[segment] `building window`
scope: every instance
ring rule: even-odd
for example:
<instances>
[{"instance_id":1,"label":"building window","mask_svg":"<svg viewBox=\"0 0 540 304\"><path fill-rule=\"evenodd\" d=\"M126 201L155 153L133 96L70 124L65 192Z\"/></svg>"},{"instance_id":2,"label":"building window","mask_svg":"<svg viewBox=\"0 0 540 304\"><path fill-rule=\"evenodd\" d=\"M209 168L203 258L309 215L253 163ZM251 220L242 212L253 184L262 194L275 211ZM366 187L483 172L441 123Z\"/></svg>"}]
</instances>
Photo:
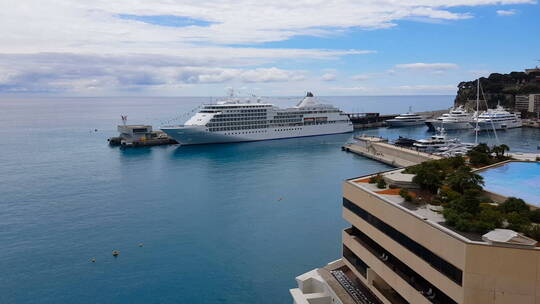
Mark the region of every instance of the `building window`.
<instances>
[{"instance_id":1,"label":"building window","mask_svg":"<svg viewBox=\"0 0 540 304\"><path fill-rule=\"evenodd\" d=\"M350 250L347 246L343 245L343 257L352 264L359 273L365 278L367 278L367 270L368 266L357 256Z\"/></svg>"},{"instance_id":2,"label":"building window","mask_svg":"<svg viewBox=\"0 0 540 304\"><path fill-rule=\"evenodd\" d=\"M435 269L462 287L462 270L453 265L418 243L379 219L360 207L343 197L343 207L354 213L376 228L401 245L409 250L429 264Z\"/></svg>"},{"instance_id":3,"label":"building window","mask_svg":"<svg viewBox=\"0 0 540 304\"><path fill-rule=\"evenodd\" d=\"M354 226L346 230L349 235L354 236L356 241L363 247L377 257L397 275L407 282L412 287L420 293L430 302L436 304L456 304L458 303L417 273L412 269L381 246Z\"/></svg>"}]
</instances>

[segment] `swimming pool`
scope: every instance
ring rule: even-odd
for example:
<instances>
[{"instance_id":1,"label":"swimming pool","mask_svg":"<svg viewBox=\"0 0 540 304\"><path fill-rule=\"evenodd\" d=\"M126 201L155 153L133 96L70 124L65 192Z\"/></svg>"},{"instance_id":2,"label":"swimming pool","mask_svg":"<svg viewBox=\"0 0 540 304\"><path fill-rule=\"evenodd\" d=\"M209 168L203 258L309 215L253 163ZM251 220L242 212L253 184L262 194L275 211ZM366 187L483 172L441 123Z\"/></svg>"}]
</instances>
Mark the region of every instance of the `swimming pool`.
<instances>
[{"instance_id":1,"label":"swimming pool","mask_svg":"<svg viewBox=\"0 0 540 304\"><path fill-rule=\"evenodd\" d=\"M484 179L485 184L484 189L509 197L511 196L520 198L532 205L540 206L540 163L524 162L510 162L501 166L490 168L484 171L478 172Z\"/></svg>"}]
</instances>

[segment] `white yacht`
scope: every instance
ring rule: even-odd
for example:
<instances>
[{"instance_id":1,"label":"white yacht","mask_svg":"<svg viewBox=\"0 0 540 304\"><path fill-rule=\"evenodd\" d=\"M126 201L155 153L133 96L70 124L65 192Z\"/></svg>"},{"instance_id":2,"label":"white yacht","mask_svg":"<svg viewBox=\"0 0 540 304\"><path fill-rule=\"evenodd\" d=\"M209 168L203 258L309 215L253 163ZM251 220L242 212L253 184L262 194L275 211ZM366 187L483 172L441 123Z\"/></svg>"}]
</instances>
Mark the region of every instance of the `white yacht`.
<instances>
[{"instance_id":1,"label":"white yacht","mask_svg":"<svg viewBox=\"0 0 540 304\"><path fill-rule=\"evenodd\" d=\"M386 120L386 124L390 127L397 127L414 126L421 125L425 123L425 118L415 113L411 112L410 108L408 113L401 114L393 119Z\"/></svg>"},{"instance_id":2,"label":"white yacht","mask_svg":"<svg viewBox=\"0 0 540 304\"><path fill-rule=\"evenodd\" d=\"M443 128L439 128L439 134L434 135L427 139L423 139L419 140L412 145L419 150L427 152L433 152L437 151L442 148L447 147L453 144L458 144L459 140L456 138L449 139L446 136L445 130Z\"/></svg>"},{"instance_id":3,"label":"white yacht","mask_svg":"<svg viewBox=\"0 0 540 304\"><path fill-rule=\"evenodd\" d=\"M353 132L353 125L347 114L332 105L322 104L314 97L312 93L308 92L306 97L301 100L295 107L281 109L269 103L262 103L258 100L254 102L250 100L242 100L231 96L227 99L214 104L203 105L201 109L183 125L175 126L164 126L160 129L183 145L221 143L254 141L344 133Z\"/></svg>"},{"instance_id":4,"label":"white yacht","mask_svg":"<svg viewBox=\"0 0 540 304\"><path fill-rule=\"evenodd\" d=\"M453 109L434 120L429 120L425 122L428 127L431 131L435 131L438 128L443 128L446 130L471 129L471 123L473 120L473 114L466 111L462 105L458 107Z\"/></svg>"},{"instance_id":5,"label":"white yacht","mask_svg":"<svg viewBox=\"0 0 540 304\"><path fill-rule=\"evenodd\" d=\"M496 109L489 109L481 114L470 123L471 126L475 128L478 126L478 131L487 130L497 130L513 128L522 127L522 122L520 113L511 113L507 111L502 107L499 104Z\"/></svg>"}]
</instances>

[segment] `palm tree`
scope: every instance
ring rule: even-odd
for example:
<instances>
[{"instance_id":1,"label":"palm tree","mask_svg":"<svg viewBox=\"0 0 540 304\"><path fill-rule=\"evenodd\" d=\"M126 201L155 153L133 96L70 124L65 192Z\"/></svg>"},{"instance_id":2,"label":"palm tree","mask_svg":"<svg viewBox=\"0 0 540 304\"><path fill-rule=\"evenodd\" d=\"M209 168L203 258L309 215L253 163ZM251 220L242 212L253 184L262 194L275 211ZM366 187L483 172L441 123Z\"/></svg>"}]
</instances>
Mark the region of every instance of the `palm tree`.
<instances>
[{"instance_id":1,"label":"palm tree","mask_svg":"<svg viewBox=\"0 0 540 304\"><path fill-rule=\"evenodd\" d=\"M504 157L504 153L510 151L509 145L508 147L506 144L503 144L499 145L499 147L501 152L501 156Z\"/></svg>"},{"instance_id":2,"label":"palm tree","mask_svg":"<svg viewBox=\"0 0 540 304\"><path fill-rule=\"evenodd\" d=\"M494 155L498 158L500 158L500 156L499 152L500 154L502 150L500 146L496 146L496 145L492 147L491 152L496 154Z\"/></svg>"}]
</instances>

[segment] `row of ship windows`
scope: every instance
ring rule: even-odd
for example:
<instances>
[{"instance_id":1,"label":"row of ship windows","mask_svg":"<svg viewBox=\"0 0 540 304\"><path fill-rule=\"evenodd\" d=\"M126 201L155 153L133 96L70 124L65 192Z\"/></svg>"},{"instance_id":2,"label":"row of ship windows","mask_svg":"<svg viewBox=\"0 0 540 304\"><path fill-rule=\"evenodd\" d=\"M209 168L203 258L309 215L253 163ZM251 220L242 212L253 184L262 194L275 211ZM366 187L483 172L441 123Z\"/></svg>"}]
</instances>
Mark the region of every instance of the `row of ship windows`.
<instances>
[{"instance_id":1,"label":"row of ship windows","mask_svg":"<svg viewBox=\"0 0 540 304\"><path fill-rule=\"evenodd\" d=\"M333 124L339 122L349 122L344 120L330 121L316 121L312 122L308 121L301 122L303 121L287 120L273 120L269 121L263 120L256 121L245 121L223 122L219 122L212 121L206 125L208 127L212 127L235 126L247 126L254 125L269 124L267 123L280 125L284 124L299 125L308 125L329 124Z\"/></svg>"},{"instance_id":2,"label":"row of ship windows","mask_svg":"<svg viewBox=\"0 0 540 304\"><path fill-rule=\"evenodd\" d=\"M225 135L233 135L248 134L261 133L265 133L268 131L264 130L262 131L253 131L239 132L225 133Z\"/></svg>"},{"instance_id":3,"label":"row of ship windows","mask_svg":"<svg viewBox=\"0 0 540 304\"><path fill-rule=\"evenodd\" d=\"M249 131L239 132L225 133L225 135L232 135L247 134L264 133L269 132L266 130L258 130L254 131ZM302 130L302 128L287 128L283 129L274 129L274 131L283 132L283 131L287 131ZM223 130L228 128L210 128L209 132L229 131L227 130Z\"/></svg>"},{"instance_id":4,"label":"row of ship windows","mask_svg":"<svg viewBox=\"0 0 540 304\"><path fill-rule=\"evenodd\" d=\"M208 127L225 126L232 126L251 125L257 125L266 124L267 122L266 120L263 120L259 121L240 121L236 122L218 123L208 123L207 125Z\"/></svg>"},{"instance_id":5,"label":"row of ship windows","mask_svg":"<svg viewBox=\"0 0 540 304\"><path fill-rule=\"evenodd\" d=\"M220 114L215 116L215 118L226 117L258 117L258 116L262 117L266 117L266 113L253 113L245 114L239 113L241 114Z\"/></svg>"},{"instance_id":6,"label":"row of ship windows","mask_svg":"<svg viewBox=\"0 0 540 304\"><path fill-rule=\"evenodd\" d=\"M240 108L247 108L245 107L254 108L269 108L272 106L268 105L246 105L236 106L228 105L226 106L206 106L205 109L221 109Z\"/></svg>"},{"instance_id":7,"label":"row of ship windows","mask_svg":"<svg viewBox=\"0 0 540 304\"><path fill-rule=\"evenodd\" d=\"M263 129L268 128L268 125L254 125L252 126L243 126L229 127L213 128L209 128L210 133L211 132L228 131L242 130L259 129Z\"/></svg>"},{"instance_id":8,"label":"row of ship windows","mask_svg":"<svg viewBox=\"0 0 540 304\"><path fill-rule=\"evenodd\" d=\"M264 117L250 117L248 118L214 118L209 121L212 122L216 122L233 121L254 121L252 120L266 121L266 118Z\"/></svg>"}]
</instances>

